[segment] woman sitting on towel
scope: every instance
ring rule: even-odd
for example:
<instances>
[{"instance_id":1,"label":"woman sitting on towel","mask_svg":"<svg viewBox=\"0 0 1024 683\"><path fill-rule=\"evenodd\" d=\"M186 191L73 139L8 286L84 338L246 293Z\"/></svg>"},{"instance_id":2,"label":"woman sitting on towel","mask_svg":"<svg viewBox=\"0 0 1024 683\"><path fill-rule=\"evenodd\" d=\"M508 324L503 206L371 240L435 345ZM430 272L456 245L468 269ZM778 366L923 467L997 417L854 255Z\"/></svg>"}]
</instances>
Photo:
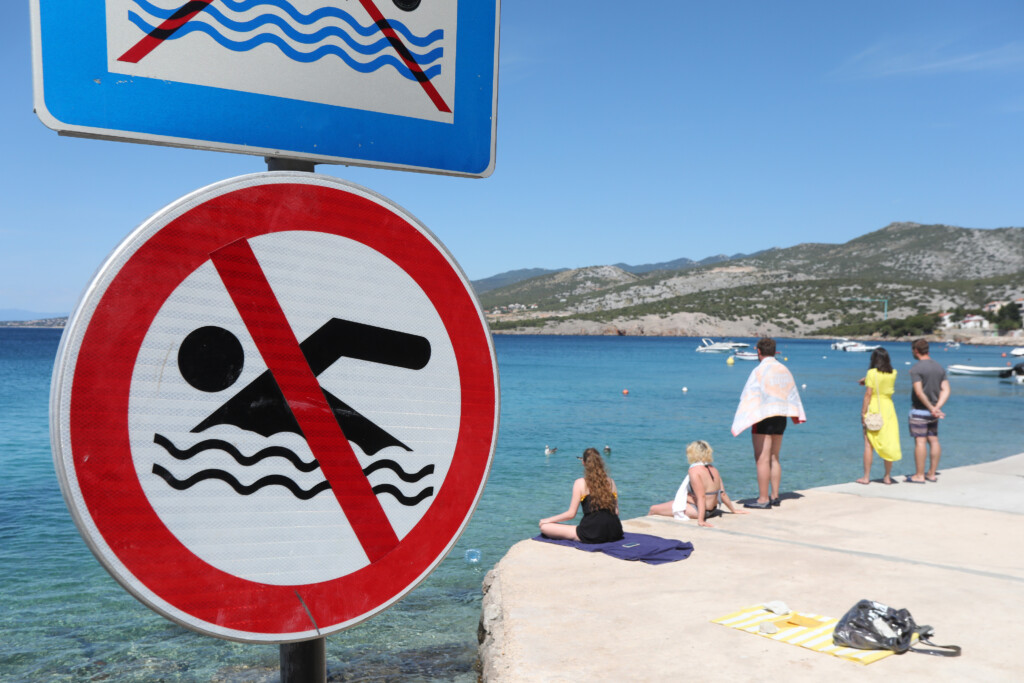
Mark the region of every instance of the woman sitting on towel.
<instances>
[{"instance_id":1,"label":"woman sitting on towel","mask_svg":"<svg viewBox=\"0 0 1024 683\"><path fill-rule=\"evenodd\" d=\"M690 443L687 447L686 452L689 465L688 473L678 491L674 500L651 506L649 515L671 516L680 519L696 519L699 526L712 527L705 519L718 509L719 504L724 503L733 514L747 514L747 510L737 510L724 489L724 485L720 473L712 463L713 450L706 441L699 440Z\"/></svg>"},{"instance_id":2,"label":"woman sitting on towel","mask_svg":"<svg viewBox=\"0 0 1024 683\"><path fill-rule=\"evenodd\" d=\"M540 520L539 524L541 533L550 538L575 540L585 543L602 543L620 540L624 537L618 514L617 492L615 483L607 473L603 460L595 448L587 448L579 459L583 462L584 476L574 482L569 508L563 513ZM582 505L583 517L578 526L559 523L575 518L578 508Z\"/></svg>"}]
</instances>

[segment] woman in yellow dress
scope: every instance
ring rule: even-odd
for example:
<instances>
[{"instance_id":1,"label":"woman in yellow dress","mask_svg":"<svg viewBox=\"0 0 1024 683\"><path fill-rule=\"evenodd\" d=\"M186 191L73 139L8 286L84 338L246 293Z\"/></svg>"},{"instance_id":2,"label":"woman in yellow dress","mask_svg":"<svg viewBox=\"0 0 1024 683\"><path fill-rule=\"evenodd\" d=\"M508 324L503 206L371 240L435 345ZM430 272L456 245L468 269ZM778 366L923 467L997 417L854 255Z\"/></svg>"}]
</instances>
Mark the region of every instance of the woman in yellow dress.
<instances>
[{"instance_id":1,"label":"woman in yellow dress","mask_svg":"<svg viewBox=\"0 0 1024 683\"><path fill-rule=\"evenodd\" d=\"M894 483L891 477L892 463L901 459L901 450L896 411L892 401L897 373L892 367L889 355L885 349L879 348L872 352L868 373L858 382L866 387L862 408L862 425L864 429L864 477L855 481L861 484L869 484L872 461L872 451L877 452L884 462L885 471L883 482L888 485ZM864 423L868 411L882 414L883 424L880 430L869 431Z\"/></svg>"}]
</instances>

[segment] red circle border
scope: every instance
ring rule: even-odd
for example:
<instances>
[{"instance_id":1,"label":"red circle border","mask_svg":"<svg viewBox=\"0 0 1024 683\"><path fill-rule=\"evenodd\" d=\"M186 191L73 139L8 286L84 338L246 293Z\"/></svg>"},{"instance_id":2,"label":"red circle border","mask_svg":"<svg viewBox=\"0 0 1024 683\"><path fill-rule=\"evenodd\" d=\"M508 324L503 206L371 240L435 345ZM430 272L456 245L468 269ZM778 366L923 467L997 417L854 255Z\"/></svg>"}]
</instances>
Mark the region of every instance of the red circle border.
<instances>
[{"instance_id":1,"label":"red circle border","mask_svg":"<svg viewBox=\"0 0 1024 683\"><path fill-rule=\"evenodd\" d=\"M497 424L496 368L489 336L468 285L446 257L420 229L389 208L338 186L289 181L248 182L201 201L157 230L127 258L97 302L79 347L73 373L69 416L70 446L78 485L96 529L132 577L164 601L203 624L181 623L218 637L226 628L235 639L267 642L271 635L326 633L355 624L408 592L445 553L469 518L489 471ZM134 470L128 434L128 403L132 373L140 345L161 306L184 278L209 259L210 252L236 240L299 228L351 238L385 255L414 279L437 310L452 343L460 375L462 406L456 449L446 478L423 518L390 553L374 563L338 579L300 586L263 584L232 576L199 559L173 536L150 505ZM137 594L142 600L161 613L165 610ZM178 622L181 615L164 614Z\"/></svg>"}]
</instances>

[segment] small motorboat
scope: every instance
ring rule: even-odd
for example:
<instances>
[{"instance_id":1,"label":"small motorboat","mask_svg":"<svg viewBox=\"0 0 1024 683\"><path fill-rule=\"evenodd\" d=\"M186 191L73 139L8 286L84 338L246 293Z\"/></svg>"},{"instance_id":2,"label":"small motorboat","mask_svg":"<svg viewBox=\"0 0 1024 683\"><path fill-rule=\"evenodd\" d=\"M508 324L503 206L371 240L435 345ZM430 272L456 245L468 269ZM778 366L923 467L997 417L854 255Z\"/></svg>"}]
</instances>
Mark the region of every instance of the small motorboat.
<instances>
[{"instance_id":1,"label":"small motorboat","mask_svg":"<svg viewBox=\"0 0 1024 683\"><path fill-rule=\"evenodd\" d=\"M1024 357L1024 347L1016 347L1010 351L1010 356L1020 357Z\"/></svg>"},{"instance_id":2,"label":"small motorboat","mask_svg":"<svg viewBox=\"0 0 1024 683\"><path fill-rule=\"evenodd\" d=\"M881 347L878 345L867 345L860 342L854 342L841 349L846 352L871 352Z\"/></svg>"},{"instance_id":3,"label":"small motorboat","mask_svg":"<svg viewBox=\"0 0 1024 683\"><path fill-rule=\"evenodd\" d=\"M954 341L950 341L945 344L945 350L956 350L961 348L961 343Z\"/></svg>"},{"instance_id":4,"label":"small motorboat","mask_svg":"<svg viewBox=\"0 0 1024 683\"><path fill-rule=\"evenodd\" d=\"M845 338L840 338L833 341L830 347L833 350L845 350L847 346L855 345L859 343Z\"/></svg>"},{"instance_id":5,"label":"small motorboat","mask_svg":"<svg viewBox=\"0 0 1024 683\"><path fill-rule=\"evenodd\" d=\"M998 377L1002 373L1010 369L1004 366L976 366L968 365L954 364L947 367L947 374L974 376L991 376Z\"/></svg>"},{"instance_id":6,"label":"small motorboat","mask_svg":"<svg viewBox=\"0 0 1024 683\"><path fill-rule=\"evenodd\" d=\"M702 338L701 345L696 348L696 352L713 353L730 353L736 348L732 342L715 342L714 340L707 338ZM743 346L747 346L745 343Z\"/></svg>"},{"instance_id":7,"label":"small motorboat","mask_svg":"<svg viewBox=\"0 0 1024 683\"><path fill-rule=\"evenodd\" d=\"M742 351L736 351L733 357L737 360L758 361L758 352Z\"/></svg>"}]
</instances>

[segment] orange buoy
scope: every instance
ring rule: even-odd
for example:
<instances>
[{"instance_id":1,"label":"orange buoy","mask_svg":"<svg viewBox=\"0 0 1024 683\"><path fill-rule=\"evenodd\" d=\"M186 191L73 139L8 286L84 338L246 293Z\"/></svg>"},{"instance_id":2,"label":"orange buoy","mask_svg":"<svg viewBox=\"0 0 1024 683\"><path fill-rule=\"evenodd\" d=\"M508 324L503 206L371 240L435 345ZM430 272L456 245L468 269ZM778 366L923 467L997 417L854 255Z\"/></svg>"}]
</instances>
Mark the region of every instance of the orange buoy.
<instances>
[{"instance_id":1,"label":"orange buoy","mask_svg":"<svg viewBox=\"0 0 1024 683\"><path fill-rule=\"evenodd\" d=\"M624 389L623 388L622 393L624 396L629 394L629 390L628 389Z\"/></svg>"}]
</instances>

